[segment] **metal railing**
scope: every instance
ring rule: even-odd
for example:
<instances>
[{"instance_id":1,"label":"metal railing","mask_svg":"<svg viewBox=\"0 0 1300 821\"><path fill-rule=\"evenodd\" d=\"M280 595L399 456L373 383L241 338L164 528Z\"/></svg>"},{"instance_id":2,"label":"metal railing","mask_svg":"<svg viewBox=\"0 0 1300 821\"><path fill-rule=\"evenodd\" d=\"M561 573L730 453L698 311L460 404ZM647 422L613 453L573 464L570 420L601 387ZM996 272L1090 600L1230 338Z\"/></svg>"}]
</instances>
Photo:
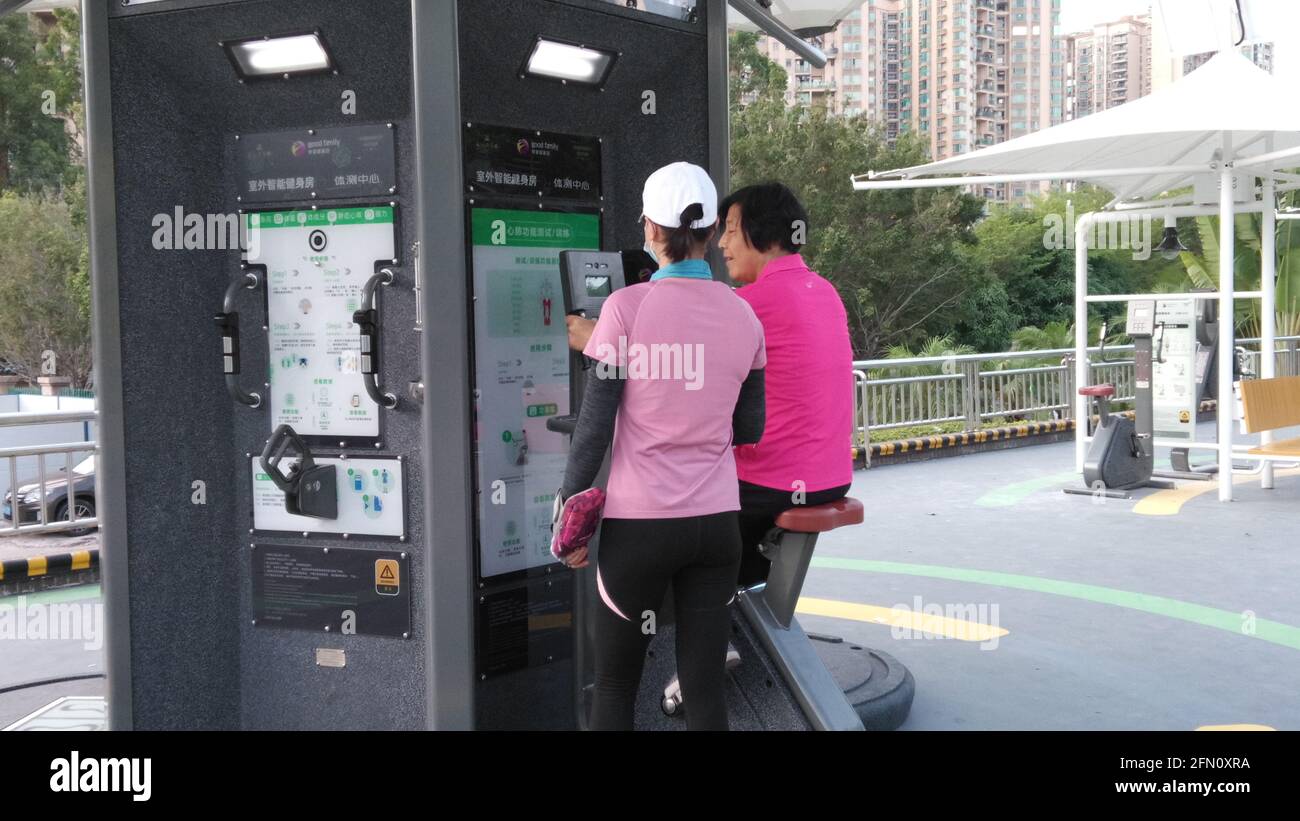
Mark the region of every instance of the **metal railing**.
<instances>
[{"instance_id":1,"label":"metal railing","mask_svg":"<svg viewBox=\"0 0 1300 821\"><path fill-rule=\"evenodd\" d=\"M1068 419L1073 416L1076 388L1074 383L1073 348L894 359L854 361L856 443L869 444L870 432L916 426L959 422L972 431L991 420L1004 419L1010 422ZM1089 384L1112 383L1117 389L1111 404L1130 402L1135 396L1132 345L1107 346L1104 357L1098 357L1099 348L1089 348ZM1300 375L1300 336L1278 337L1275 354L1278 375ZM1247 349L1243 355L1255 373L1259 373L1259 339L1239 338L1236 345Z\"/></svg>"},{"instance_id":2,"label":"metal railing","mask_svg":"<svg viewBox=\"0 0 1300 821\"><path fill-rule=\"evenodd\" d=\"M9 479L9 491L5 494L3 503L10 518L0 518L0 537L90 528L98 526L98 519L94 516L78 518L77 511L73 454L89 455L95 452L96 444L93 440L45 445L35 445L0 448L0 463L5 461ZM0 413L0 428L73 422L95 422L98 414L94 410L75 411L24 412ZM32 456L37 457L38 521L34 524L21 524L20 507L32 503L21 501L24 495L19 493L17 459ZM66 496L66 519L51 521L46 489L46 456L64 456L64 479L68 484Z\"/></svg>"},{"instance_id":3,"label":"metal railing","mask_svg":"<svg viewBox=\"0 0 1300 821\"><path fill-rule=\"evenodd\" d=\"M59 388L53 395L61 397L78 398L94 398L95 394L93 389L76 388ZM27 395L32 396L47 395L43 389L39 387L17 387L8 389L9 395Z\"/></svg>"}]
</instances>

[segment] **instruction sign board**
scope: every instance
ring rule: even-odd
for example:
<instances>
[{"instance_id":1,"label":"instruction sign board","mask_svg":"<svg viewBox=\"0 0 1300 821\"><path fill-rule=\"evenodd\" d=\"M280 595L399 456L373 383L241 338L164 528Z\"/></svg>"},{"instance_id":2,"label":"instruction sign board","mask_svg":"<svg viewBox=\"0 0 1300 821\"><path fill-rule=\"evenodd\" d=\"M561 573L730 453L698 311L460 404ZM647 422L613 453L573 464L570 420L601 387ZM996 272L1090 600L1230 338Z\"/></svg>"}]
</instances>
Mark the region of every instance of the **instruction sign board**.
<instances>
[{"instance_id":1,"label":"instruction sign board","mask_svg":"<svg viewBox=\"0 0 1300 821\"><path fill-rule=\"evenodd\" d=\"M332 444L354 438L376 439L380 434L378 405L368 396L360 369L360 331L351 319L361 303L363 285L376 269L392 263L395 256L395 209L391 206L358 207L246 213L249 241L248 264L265 266L267 303L271 429L287 422L304 437L324 437Z\"/></svg>"},{"instance_id":2,"label":"instruction sign board","mask_svg":"<svg viewBox=\"0 0 1300 821\"><path fill-rule=\"evenodd\" d=\"M480 124L467 124L463 137L466 184L470 192L574 199L599 200L601 193L601 144L598 138Z\"/></svg>"},{"instance_id":3,"label":"instruction sign board","mask_svg":"<svg viewBox=\"0 0 1300 821\"><path fill-rule=\"evenodd\" d=\"M1199 397L1197 382L1197 367L1198 345L1196 334L1196 303L1189 299L1174 300L1164 299L1157 303L1153 344L1152 383L1153 426L1154 436L1194 440Z\"/></svg>"},{"instance_id":4,"label":"instruction sign board","mask_svg":"<svg viewBox=\"0 0 1300 821\"><path fill-rule=\"evenodd\" d=\"M409 638L411 630L410 616L411 610L409 554L353 548L317 547L255 543L250 547L254 626L258 628L270 627L335 633Z\"/></svg>"},{"instance_id":5,"label":"instruction sign board","mask_svg":"<svg viewBox=\"0 0 1300 821\"><path fill-rule=\"evenodd\" d=\"M550 550L550 527L554 495L562 483L568 448L568 436L547 430L546 419L569 413L569 358L558 253L566 249L597 249L601 227L597 214L475 208L471 210L474 283L477 473L479 509L480 571L484 578L554 563Z\"/></svg>"},{"instance_id":6,"label":"instruction sign board","mask_svg":"<svg viewBox=\"0 0 1300 821\"><path fill-rule=\"evenodd\" d=\"M405 535L405 497L403 465L396 457L359 458L313 457L317 465L335 465L338 494L338 519L325 519L291 514L286 511L283 493L263 470L257 458L250 460L253 484L253 528L258 531L362 535L398 538ZM287 459L280 463L280 471L287 474L290 465L299 461Z\"/></svg>"},{"instance_id":7,"label":"instruction sign board","mask_svg":"<svg viewBox=\"0 0 1300 821\"><path fill-rule=\"evenodd\" d=\"M277 202L348 197L364 197L393 194L396 185L394 129L385 123L330 128L296 129L241 135L234 139L239 197L245 203Z\"/></svg>"}]
</instances>

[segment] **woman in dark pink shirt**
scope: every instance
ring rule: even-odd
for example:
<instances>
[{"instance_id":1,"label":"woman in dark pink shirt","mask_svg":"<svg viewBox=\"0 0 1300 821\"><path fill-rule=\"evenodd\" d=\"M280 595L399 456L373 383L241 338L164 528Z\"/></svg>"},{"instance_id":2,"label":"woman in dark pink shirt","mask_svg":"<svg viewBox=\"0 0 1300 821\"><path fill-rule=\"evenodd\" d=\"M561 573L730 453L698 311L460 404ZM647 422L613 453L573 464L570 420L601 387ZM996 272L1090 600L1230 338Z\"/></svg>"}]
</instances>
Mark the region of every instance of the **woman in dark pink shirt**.
<instances>
[{"instance_id":1,"label":"woman in dark pink shirt","mask_svg":"<svg viewBox=\"0 0 1300 821\"><path fill-rule=\"evenodd\" d=\"M744 286L735 292L751 306L764 328L766 348L766 426L759 442L735 448L741 500L742 560L740 582L746 586L765 580L769 564L755 549L780 512L796 506L824 504L846 496L852 481L853 378L851 345L844 306L834 286L807 267L799 253L808 232L808 214L791 190L778 182L741 188L723 200L718 209L723 228L719 241L731 278Z\"/></svg>"}]
</instances>

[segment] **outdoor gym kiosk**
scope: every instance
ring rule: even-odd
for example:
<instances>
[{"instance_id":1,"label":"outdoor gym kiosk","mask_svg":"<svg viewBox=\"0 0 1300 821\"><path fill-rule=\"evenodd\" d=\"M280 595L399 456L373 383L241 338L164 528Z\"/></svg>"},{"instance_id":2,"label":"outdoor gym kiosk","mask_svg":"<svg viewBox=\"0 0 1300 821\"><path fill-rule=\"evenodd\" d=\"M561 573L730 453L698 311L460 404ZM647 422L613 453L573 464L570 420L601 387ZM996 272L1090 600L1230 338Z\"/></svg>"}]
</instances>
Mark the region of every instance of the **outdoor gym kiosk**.
<instances>
[{"instance_id":1,"label":"outdoor gym kiosk","mask_svg":"<svg viewBox=\"0 0 1300 821\"><path fill-rule=\"evenodd\" d=\"M640 185L657 166L682 159L710 168L721 191L727 189L726 37L724 1L626 3L597 0L243 0L86 0L84 34L104 560L110 723L116 729L571 728L580 726L585 681L575 662L575 574L548 556L550 509L565 466L567 438L546 423L569 412L569 366L558 259L561 251L639 248ZM752 692L733 697L733 727L815 727L757 640L744 645Z\"/></svg>"}]
</instances>

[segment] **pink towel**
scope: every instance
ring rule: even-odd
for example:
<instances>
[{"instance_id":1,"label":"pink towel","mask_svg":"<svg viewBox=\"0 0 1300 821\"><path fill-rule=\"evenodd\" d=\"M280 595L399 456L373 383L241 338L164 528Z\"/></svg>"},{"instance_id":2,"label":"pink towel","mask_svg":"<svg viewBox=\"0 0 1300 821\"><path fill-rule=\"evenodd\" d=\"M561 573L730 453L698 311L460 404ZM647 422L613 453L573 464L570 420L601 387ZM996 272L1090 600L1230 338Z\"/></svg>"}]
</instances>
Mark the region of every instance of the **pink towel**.
<instances>
[{"instance_id":1,"label":"pink towel","mask_svg":"<svg viewBox=\"0 0 1300 821\"><path fill-rule=\"evenodd\" d=\"M599 488L589 488L570 497L560 506L560 495L557 491L553 516L551 550L554 557L560 561L580 548L586 547L597 531L606 499L606 492Z\"/></svg>"}]
</instances>

